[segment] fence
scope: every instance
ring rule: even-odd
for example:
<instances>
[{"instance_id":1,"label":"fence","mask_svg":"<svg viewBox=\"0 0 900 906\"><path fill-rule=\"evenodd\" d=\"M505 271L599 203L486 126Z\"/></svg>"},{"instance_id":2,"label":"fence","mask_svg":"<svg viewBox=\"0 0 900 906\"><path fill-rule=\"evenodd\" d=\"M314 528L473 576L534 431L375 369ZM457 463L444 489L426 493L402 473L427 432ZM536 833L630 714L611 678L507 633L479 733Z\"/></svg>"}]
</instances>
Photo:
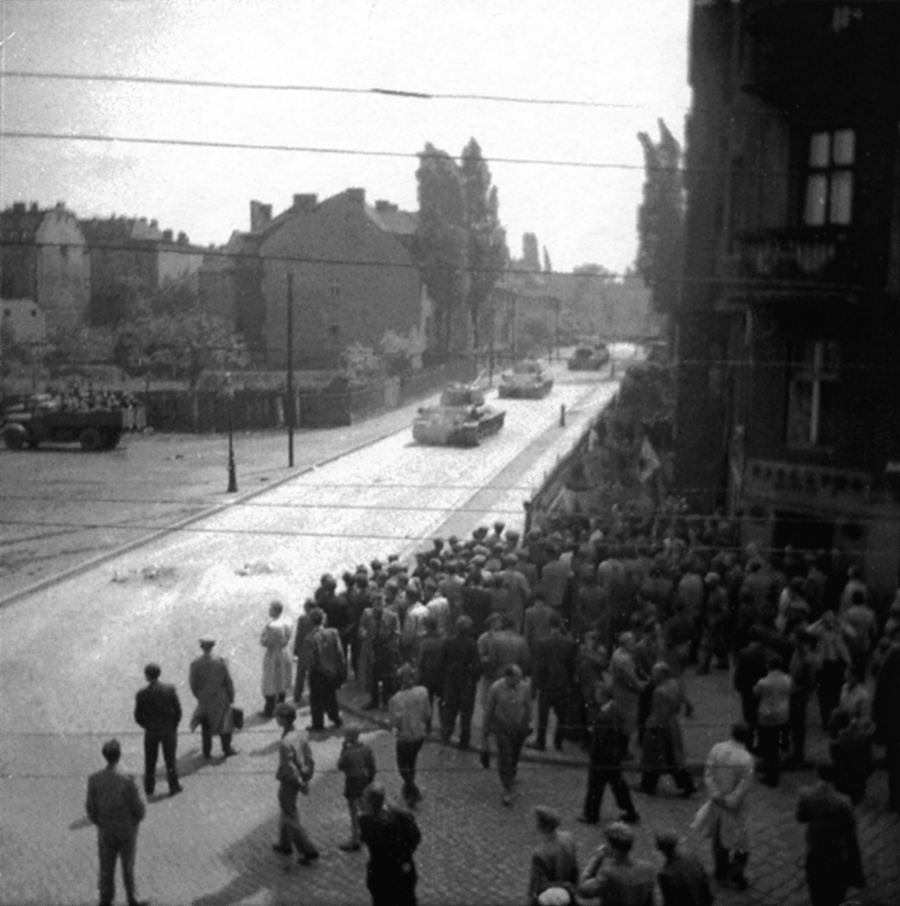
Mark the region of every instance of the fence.
<instances>
[{"instance_id":1,"label":"fence","mask_svg":"<svg viewBox=\"0 0 900 906\"><path fill-rule=\"evenodd\" d=\"M202 389L191 393L183 389L151 389L138 394L147 409L147 423L156 430L167 432L223 432L228 429L230 416L233 430L263 430L284 426L290 401L284 389L237 387L231 400L221 391ZM417 372L402 378L390 378L380 383L362 386L351 384L341 377L324 387L301 387L294 392L295 425L299 428L314 428L346 426L387 409L394 408L430 394L452 381L470 381L475 377L476 366L472 361L464 360Z\"/></svg>"}]
</instances>

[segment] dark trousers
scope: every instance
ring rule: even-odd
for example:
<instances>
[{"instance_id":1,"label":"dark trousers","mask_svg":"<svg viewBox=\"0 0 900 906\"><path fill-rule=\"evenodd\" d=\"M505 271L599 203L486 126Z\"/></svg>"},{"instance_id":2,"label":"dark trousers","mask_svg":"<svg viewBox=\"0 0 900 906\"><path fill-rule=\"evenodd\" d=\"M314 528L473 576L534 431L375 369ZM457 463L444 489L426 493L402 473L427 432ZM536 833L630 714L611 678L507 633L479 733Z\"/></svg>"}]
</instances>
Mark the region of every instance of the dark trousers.
<instances>
[{"instance_id":1,"label":"dark trousers","mask_svg":"<svg viewBox=\"0 0 900 906\"><path fill-rule=\"evenodd\" d=\"M144 752L145 762L144 785L145 792L149 796L153 794L155 787L155 775L160 746L166 768L167 780L170 792L179 788L176 762L177 740L177 730L164 732L156 732L146 731L144 737Z\"/></svg>"},{"instance_id":2,"label":"dark trousers","mask_svg":"<svg viewBox=\"0 0 900 906\"><path fill-rule=\"evenodd\" d=\"M805 692L792 695L790 699L790 707L789 720L791 744L791 761L802 762L805 757L805 748L807 732L807 710L808 696Z\"/></svg>"},{"instance_id":3,"label":"dark trousers","mask_svg":"<svg viewBox=\"0 0 900 906\"><path fill-rule=\"evenodd\" d=\"M286 697L285 692L277 695L265 696L264 699L265 703L263 713L266 716L271 717L274 713L276 705L285 701Z\"/></svg>"},{"instance_id":4,"label":"dark trousers","mask_svg":"<svg viewBox=\"0 0 900 906\"><path fill-rule=\"evenodd\" d=\"M816 686L823 729L827 729L832 713L838 705L842 686L844 682L846 666L842 660L823 661L816 677Z\"/></svg>"},{"instance_id":5,"label":"dark trousers","mask_svg":"<svg viewBox=\"0 0 900 906\"><path fill-rule=\"evenodd\" d=\"M496 732L497 750L497 760L498 772L502 786L507 792L511 791L516 777L518 765L524 743L528 735L528 730L521 728L499 730Z\"/></svg>"},{"instance_id":6,"label":"dark trousers","mask_svg":"<svg viewBox=\"0 0 900 906\"><path fill-rule=\"evenodd\" d=\"M835 865L823 864L821 860L812 859L807 857L805 866L806 876L811 906L840 906L845 902L845 898L849 885L837 875L841 873L835 870Z\"/></svg>"},{"instance_id":7,"label":"dark trousers","mask_svg":"<svg viewBox=\"0 0 900 906\"><path fill-rule=\"evenodd\" d=\"M759 700L751 688L750 690L740 690L740 692L743 720L751 730L752 738L748 748L753 751L757 743L756 739L756 735L758 723L758 712Z\"/></svg>"},{"instance_id":8,"label":"dark trousers","mask_svg":"<svg viewBox=\"0 0 900 906\"><path fill-rule=\"evenodd\" d=\"M450 742L458 716L460 723L459 743L462 748L469 747L471 736L471 725L475 706L476 688L474 683L463 683L447 684L444 689L444 695L442 701L441 728L441 737L444 742Z\"/></svg>"},{"instance_id":9,"label":"dark trousers","mask_svg":"<svg viewBox=\"0 0 900 906\"><path fill-rule=\"evenodd\" d=\"M101 906L112 904L115 898L115 872L117 860L121 859L123 879L127 900L130 904L136 902L134 871L137 837L137 829L98 829L98 844L99 866L98 886L99 898Z\"/></svg>"},{"instance_id":10,"label":"dark trousers","mask_svg":"<svg viewBox=\"0 0 900 906\"><path fill-rule=\"evenodd\" d=\"M295 785L286 783L279 783L278 799L280 813L280 833L279 846L284 850L290 850L293 846L302 855L313 857L318 856L318 851L299 819L299 814L297 804L299 789Z\"/></svg>"},{"instance_id":11,"label":"dark trousers","mask_svg":"<svg viewBox=\"0 0 900 906\"><path fill-rule=\"evenodd\" d=\"M713 831L712 846L715 870L715 879L720 880L730 880L737 883L741 886L746 886L745 871L749 856L747 852L736 848L732 850L725 848L721 842L718 827Z\"/></svg>"},{"instance_id":12,"label":"dark trousers","mask_svg":"<svg viewBox=\"0 0 900 906\"><path fill-rule=\"evenodd\" d=\"M413 805L421 799L421 793L415 781L418 755L424 743L424 739L408 740L397 739L396 744L396 756L398 771L403 781L403 795L408 805Z\"/></svg>"},{"instance_id":13,"label":"dark trousers","mask_svg":"<svg viewBox=\"0 0 900 906\"><path fill-rule=\"evenodd\" d=\"M781 752L788 730L788 725L765 725L761 724L758 728L758 753L762 761L762 781L773 787L779 783L781 760Z\"/></svg>"},{"instance_id":14,"label":"dark trousers","mask_svg":"<svg viewBox=\"0 0 900 906\"><path fill-rule=\"evenodd\" d=\"M556 725L554 733L554 745L556 749L561 749L566 731L566 721L568 716L569 698L568 689L543 689L539 692L537 713L537 729L536 744L542 748L546 745L546 739L550 712L552 711L556 720Z\"/></svg>"},{"instance_id":15,"label":"dark trousers","mask_svg":"<svg viewBox=\"0 0 900 906\"><path fill-rule=\"evenodd\" d=\"M367 887L370 893L372 906L417 906L417 901L415 889L417 879L415 874L406 874L399 871L389 873L383 872L376 877L370 870L367 879Z\"/></svg>"},{"instance_id":16,"label":"dark trousers","mask_svg":"<svg viewBox=\"0 0 900 906\"><path fill-rule=\"evenodd\" d=\"M396 685L395 668L394 662L389 659L374 659L371 670L371 700L376 706L380 705L385 706L394 693Z\"/></svg>"},{"instance_id":17,"label":"dark trousers","mask_svg":"<svg viewBox=\"0 0 900 906\"><path fill-rule=\"evenodd\" d=\"M204 758L210 758L212 751L212 744L213 736L210 732L206 721L201 722L201 731L202 751ZM219 734L223 753L227 754L231 749L232 733Z\"/></svg>"},{"instance_id":18,"label":"dark trousers","mask_svg":"<svg viewBox=\"0 0 900 906\"><path fill-rule=\"evenodd\" d=\"M317 729L324 729L324 719L325 713L335 726L341 724L337 694L338 683L336 678L331 677L319 670L311 670L309 676L310 696L309 694L312 726Z\"/></svg>"},{"instance_id":19,"label":"dark trousers","mask_svg":"<svg viewBox=\"0 0 900 906\"><path fill-rule=\"evenodd\" d=\"M583 808L583 817L592 822L599 821L602 799L607 785L611 787L617 806L621 810L629 815L635 814L635 810L628 786L625 782L619 765L602 765L592 763L589 769L587 791Z\"/></svg>"}]
</instances>

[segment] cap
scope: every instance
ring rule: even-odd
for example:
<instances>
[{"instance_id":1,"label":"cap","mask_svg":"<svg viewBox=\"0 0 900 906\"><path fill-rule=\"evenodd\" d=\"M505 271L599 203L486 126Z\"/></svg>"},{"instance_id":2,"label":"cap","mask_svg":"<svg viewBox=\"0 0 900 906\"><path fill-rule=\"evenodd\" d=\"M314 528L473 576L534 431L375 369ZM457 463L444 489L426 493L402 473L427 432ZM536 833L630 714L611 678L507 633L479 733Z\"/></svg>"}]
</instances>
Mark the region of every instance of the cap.
<instances>
[{"instance_id":1,"label":"cap","mask_svg":"<svg viewBox=\"0 0 900 906\"><path fill-rule=\"evenodd\" d=\"M656 844L659 849L664 852L670 852L675 850L678 846L680 839L676 831L669 829L664 829L656 832L655 837Z\"/></svg>"},{"instance_id":2,"label":"cap","mask_svg":"<svg viewBox=\"0 0 900 906\"><path fill-rule=\"evenodd\" d=\"M551 830L557 828L563 819L557 810L547 806L540 805L534 808L534 811L539 824L544 827Z\"/></svg>"},{"instance_id":3,"label":"cap","mask_svg":"<svg viewBox=\"0 0 900 906\"><path fill-rule=\"evenodd\" d=\"M215 644L215 639L209 636L205 636L200 638L199 643L201 647L213 647Z\"/></svg>"},{"instance_id":4,"label":"cap","mask_svg":"<svg viewBox=\"0 0 900 906\"><path fill-rule=\"evenodd\" d=\"M634 835L632 830L628 825L623 822L614 822L605 829L605 835L610 843L633 843L634 839Z\"/></svg>"}]
</instances>

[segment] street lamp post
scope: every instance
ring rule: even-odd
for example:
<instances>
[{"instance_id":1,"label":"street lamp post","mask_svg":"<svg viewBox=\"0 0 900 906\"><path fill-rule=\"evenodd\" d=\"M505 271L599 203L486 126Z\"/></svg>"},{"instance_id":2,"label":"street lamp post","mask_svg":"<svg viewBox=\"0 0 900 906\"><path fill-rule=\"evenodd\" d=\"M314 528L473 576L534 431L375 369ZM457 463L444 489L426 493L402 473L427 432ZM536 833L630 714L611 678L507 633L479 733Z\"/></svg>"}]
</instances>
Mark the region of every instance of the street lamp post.
<instances>
[{"instance_id":1,"label":"street lamp post","mask_svg":"<svg viewBox=\"0 0 900 906\"><path fill-rule=\"evenodd\" d=\"M233 417L234 387L232 382L230 373L226 373L225 384L225 389L227 400L228 438L228 482L227 493L235 493L238 491L236 478L236 472L234 454L233 431Z\"/></svg>"}]
</instances>

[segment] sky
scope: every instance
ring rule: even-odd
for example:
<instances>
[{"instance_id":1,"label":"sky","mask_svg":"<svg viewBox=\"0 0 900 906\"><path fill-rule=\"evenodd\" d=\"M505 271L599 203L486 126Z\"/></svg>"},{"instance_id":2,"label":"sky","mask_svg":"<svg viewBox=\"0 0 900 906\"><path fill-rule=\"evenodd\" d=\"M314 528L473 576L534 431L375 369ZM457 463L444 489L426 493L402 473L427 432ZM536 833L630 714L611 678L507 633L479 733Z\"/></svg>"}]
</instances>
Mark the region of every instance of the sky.
<instances>
[{"instance_id":1,"label":"sky","mask_svg":"<svg viewBox=\"0 0 900 906\"><path fill-rule=\"evenodd\" d=\"M512 255L520 257L522 233L534 232L558 272L592 261L619 273L634 262L637 244L636 217L644 176L639 130L657 137L660 117L680 139L691 94L686 80L689 0L249 0L0 0L0 206L19 201L49 207L61 201L80 218L119 215L159 220L159 228L185 232L198 245L223 244L234 230L248 230L250 199L272 204L275 215L290 206L294 193L312 193L324 199L351 187L364 187L369 203L381 198L416 211L416 155L429 142L456 157L474 136L488 161ZM228 87L169 84L137 79L228 83ZM373 88L431 95L428 99L372 93ZM75 79L23 77L22 73L91 77Z\"/></svg>"}]
</instances>

